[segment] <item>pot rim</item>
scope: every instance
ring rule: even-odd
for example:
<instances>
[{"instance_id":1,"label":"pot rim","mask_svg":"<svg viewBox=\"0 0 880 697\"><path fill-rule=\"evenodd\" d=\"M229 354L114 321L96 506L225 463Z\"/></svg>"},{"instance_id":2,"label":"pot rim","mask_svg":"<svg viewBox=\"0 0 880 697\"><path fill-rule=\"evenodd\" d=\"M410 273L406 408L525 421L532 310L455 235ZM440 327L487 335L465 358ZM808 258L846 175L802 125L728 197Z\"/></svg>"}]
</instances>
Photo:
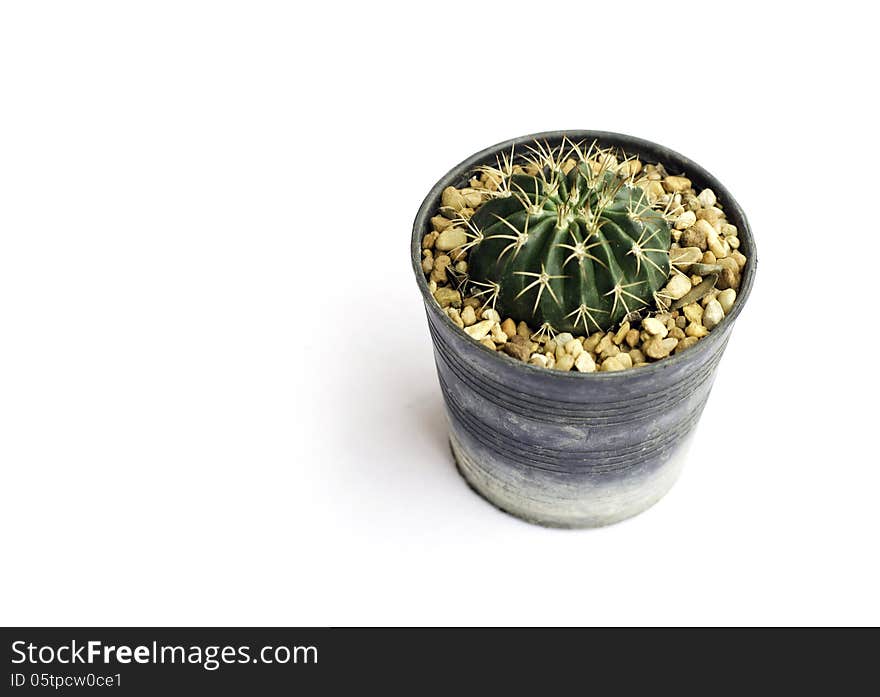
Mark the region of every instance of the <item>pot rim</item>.
<instances>
[{"instance_id":1,"label":"pot rim","mask_svg":"<svg viewBox=\"0 0 880 697\"><path fill-rule=\"evenodd\" d=\"M613 380L632 373L633 369L605 372L556 371L511 358L470 339L442 310L429 291L427 279L421 267L422 238L438 206L442 191L485 160L521 144L538 140L554 141L566 137L573 141L592 140L611 140L624 142L622 146L630 154L642 154L643 149L661 154L658 161L666 165L665 159L680 161L685 168L684 174L704 181L724 203L726 213L733 213L740 239L746 238L749 254L733 308L716 328L686 351L662 359L637 369L638 376L647 376L673 368L682 362L716 350L718 342L725 341L724 327L734 322L751 293L757 264L757 252L750 226L744 212L730 192L717 178L691 159L655 142L615 132L574 129L540 132L506 140L477 152L450 169L430 190L421 205L414 221L411 242L411 261L426 308L455 332L494 359L514 370L523 370L560 379L579 380Z\"/></svg>"}]
</instances>

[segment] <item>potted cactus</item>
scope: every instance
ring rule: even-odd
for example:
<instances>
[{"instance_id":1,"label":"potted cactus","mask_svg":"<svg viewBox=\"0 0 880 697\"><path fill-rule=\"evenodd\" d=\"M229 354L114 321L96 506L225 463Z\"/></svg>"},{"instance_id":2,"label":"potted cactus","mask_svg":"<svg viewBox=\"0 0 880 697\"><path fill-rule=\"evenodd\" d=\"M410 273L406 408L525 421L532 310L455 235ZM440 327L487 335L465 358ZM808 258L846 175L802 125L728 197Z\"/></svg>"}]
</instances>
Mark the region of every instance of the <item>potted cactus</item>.
<instances>
[{"instance_id":1,"label":"potted cactus","mask_svg":"<svg viewBox=\"0 0 880 697\"><path fill-rule=\"evenodd\" d=\"M672 456L698 420L735 319L748 296L757 266L754 245L745 215L722 184L695 163L657 144L613 133L572 131L537 134L507 141L470 157L441 178L424 201L414 223L411 253L425 305L450 426L450 441L457 466L471 487L500 508L529 521L559 527L587 527L608 524L636 514L658 500L674 482L680 461Z\"/></svg>"}]
</instances>

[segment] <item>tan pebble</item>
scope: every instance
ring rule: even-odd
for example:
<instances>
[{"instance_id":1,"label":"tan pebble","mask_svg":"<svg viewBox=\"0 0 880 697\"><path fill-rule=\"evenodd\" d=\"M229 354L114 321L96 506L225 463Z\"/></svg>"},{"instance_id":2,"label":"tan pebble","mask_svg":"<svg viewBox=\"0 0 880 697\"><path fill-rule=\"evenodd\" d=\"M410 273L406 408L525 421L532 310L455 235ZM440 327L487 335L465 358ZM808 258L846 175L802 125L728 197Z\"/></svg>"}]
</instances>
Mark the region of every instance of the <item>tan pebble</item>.
<instances>
[{"instance_id":1,"label":"tan pebble","mask_svg":"<svg viewBox=\"0 0 880 697\"><path fill-rule=\"evenodd\" d=\"M620 327L616 333L613 338L613 343L619 346L624 340L631 327L630 321L625 321Z\"/></svg>"},{"instance_id":2,"label":"tan pebble","mask_svg":"<svg viewBox=\"0 0 880 697\"><path fill-rule=\"evenodd\" d=\"M618 171L622 176L627 177L634 176L640 173L642 169L642 164L640 160L636 159L627 159L619 164Z\"/></svg>"},{"instance_id":3,"label":"tan pebble","mask_svg":"<svg viewBox=\"0 0 880 697\"><path fill-rule=\"evenodd\" d=\"M675 274L668 282L665 291L665 295L675 300L677 300L685 296L691 289L692 285L688 277L680 274Z\"/></svg>"},{"instance_id":4,"label":"tan pebble","mask_svg":"<svg viewBox=\"0 0 880 697\"><path fill-rule=\"evenodd\" d=\"M718 300L713 299L705 306L703 317L703 326L710 331L716 327L721 322L724 317L724 312L721 305Z\"/></svg>"},{"instance_id":5,"label":"tan pebble","mask_svg":"<svg viewBox=\"0 0 880 697\"><path fill-rule=\"evenodd\" d=\"M435 281L439 283L444 283L448 281L446 270L452 260L446 255L441 255L435 258L433 269L430 276L431 280Z\"/></svg>"},{"instance_id":6,"label":"tan pebble","mask_svg":"<svg viewBox=\"0 0 880 697\"><path fill-rule=\"evenodd\" d=\"M429 249L433 248L436 240L439 235L440 234L436 232L432 232L427 234L423 237L422 244L423 249Z\"/></svg>"},{"instance_id":7,"label":"tan pebble","mask_svg":"<svg viewBox=\"0 0 880 697\"><path fill-rule=\"evenodd\" d=\"M450 251L467 243L467 237L464 229L457 227L449 227L440 233L435 243L435 248L441 251Z\"/></svg>"},{"instance_id":8,"label":"tan pebble","mask_svg":"<svg viewBox=\"0 0 880 697\"><path fill-rule=\"evenodd\" d=\"M458 310L452 307L446 307L446 313L450 318L459 328L463 328L464 324Z\"/></svg>"},{"instance_id":9,"label":"tan pebble","mask_svg":"<svg viewBox=\"0 0 880 697\"><path fill-rule=\"evenodd\" d=\"M433 268L433 258L429 257L425 257L422 262L422 268L423 272L427 274L431 272Z\"/></svg>"},{"instance_id":10,"label":"tan pebble","mask_svg":"<svg viewBox=\"0 0 880 697\"><path fill-rule=\"evenodd\" d=\"M681 247L670 249L670 261L675 266L685 270L692 264L700 262L702 258L703 254L699 247Z\"/></svg>"},{"instance_id":11,"label":"tan pebble","mask_svg":"<svg viewBox=\"0 0 880 697\"><path fill-rule=\"evenodd\" d=\"M481 340L488 335L494 325L494 321L490 319L484 320L477 323L464 329L465 332L474 339Z\"/></svg>"},{"instance_id":12,"label":"tan pebble","mask_svg":"<svg viewBox=\"0 0 880 697\"><path fill-rule=\"evenodd\" d=\"M643 189L650 202L656 202L657 199L663 195L664 191L663 185L658 181L649 181L643 185Z\"/></svg>"},{"instance_id":13,"label":"tan pebble","mask_svg":"<svg viewBox=\"0 0 880 697\"><path fill-rule=\"evenodd\" d=\"M433 294L435 298L442 308L445 308L451 306L456 308L461 306L461 297L459 291L453 289L448 287L439 287Z\"/></svg>"},{"instance_id":14,"label":"tan pebble","mask_svg":"<svg viewBox=\"0 0 880 697\"><path fill-rule=\"evenodd\" d=\"M561 359L563 356L568 355L565 349L563 344L556 343L554 353L557 360Z\"/></svg>"},{"instance_id":15,"label":"tan pebble","mask_svg":"<svg viewBox=\"0 0 880 697\"><path fill-rule=\"evenodd\" d=\"M682 340L686 336L682 328L675 326L670 331L669 336L678 340Z\"/></svg>"},{"instance_id":16,"label":"tan pebble","mask_svg":"<svg viewBox=\"0 0 880 697\"><path fill-rule=\"evenodd\" d=\"M738 249L740 245L740 240L736 237L730 237L725 239L733 250Z\"/></svg>"},{"instance_id":17,"label":"tan pebble","mask_svg":"<svg viewBox=\"0 0 880 697\"><path fill-rule=\"evenodd\" d=\"M693 336L688 336L681 340L676 347L675 352L677 354L689 348L698 342L699 338Z\"/></svg>"},{"instance_id":18,"label":"tan pebble","mask_svg":"<svg viewBox=\"0 0 880 697\"><path fill-rule=\"evenodd\" d=\"M438 215L431 218L432 225L437 232L441 232L453 225L455 225L453 221L443 216Z\"/></svg>"},{"instance_id":19,"label":"tan pebble","mask_svg":"<svg viewBox=\"0 0 880 697\"><path fill-rule=\"evenodd\" d=\"M598 353L603 359L616 356L621 352L619 347L612 343L606 348L602 351Z\"/></svg>"},{"instance_id":20,"label":"tan pebble","mask_svg":"<svg viewBox=\"0 0 880 697\"><path fill-rule=\"evenodd\" d=\"M702 219L698 219L694 226L694 229L701 232L707 236L707 239L711 235L715 235L717 238L717 233L712 225L706 220Z\"/></svg>"},{"instance_id":21,"label":"tan pebble","mask_svg":"<svg viewBox=\"0 0 880 697\"><path fill-rule=\"evenodd\" d=\"M731 253L731 258L735 260L740 270L746 265L747 259L742 253L737 250Z\"/></svg>"},{"instance_id":22,"label":"tan pebble","mask_svg":"<svg viewBox=\"0 0 880 697\"><path fill-rule=\"evenodd\" d=\"M728 223L723 223L721 231L727 238L738 236L738 230L735 225Z\"/></svg>"},{"instance_id":23,"label":"tan pebble","mask_svg":"<svg viewBox=\"0 0 880 697\"><path fill-rule=\"evenodd\" d=\"M619 371L625 369L624 365L615 357L609 357L603 361L601 365L600 370L604 372Z\"/></svg>"},{"instance_id":24,"label":"tan pebble","mask_svg":"<svg viewBox=\"0 0 880 697\"><path fill-rule=\"evenodd\" d=\"M576 369L580 372L595 372L596 366L594 359L589 352L584 351L576 357L574 364Z\"/></svg>"},{"instance_id":25,"label":"tan pebble","mask_svg":"<svg viewBox=\"0 0 880 697\"><path fill-rule=\"evenodd\" d=\"M663 338L656 336L643 346L645 354L650 358L659 359L668 356L672 350L676 347L678 340L673 338Z\"/></svg>"},{"instance_id":26,"label":"tan pebble","mask_svg":"<svg viewBox=\"0 0 880 697\"><path fill-rule=\"evenodd\" d=\"M532 344L529 340L514 334L513 334L506 343L501 345L501 349L509 355L521 361L528 361L530 356L533 352L532 348Z\"/></svg>"},{"instance_id":27,"label":"tan pebble","mask_svg":"<svg viewBox=\"0 0 880 697\"><path fill-rule=\"evenodd\" d=\"M635 329L630 329L627 333L625 340L626 344L631 348L635 347L639 341L639 331Z\"/></svg>"},{"instance_id":28,"label":"tan pebble","mask_svg":"<svg viewBox=\"0 0 880 697\"><path fill-rule=\"evenodd\" d=\"M719 223L717 231L720 231L720 221L723 221L723 211L714 207L704 207L696 213L699 220L707 220L714 228L716 223Z\"/></svg>"},{"instance_id":29,"label":"tan pebble","mask_svg":"<svg viewBox=\"0 0 880 697\"><path fill-rule=\"evenodd\" d=\"M474 308L470 305L465 305L465 306L461 313L461 317L465 326L469 326L474 325L477 319L475 314Z\"/></svg>"},{"instance_id":30,"label":"tan pebble","mask_svg":"<svg viewBox=\"0 0 880 697\"><path fill-rule=\"evenodd\" d=\"M473 191L464 192L463 195L466 205L471 208L475 208L480 206L483 200L482 196L479 192Z\"/></svg>"},{"instance_id":31,"label":"tan pebble","mask_svg":"<svg viewBox=\"0 0 880 697\"><path fill-rule=\"evenodd\" d=\"M506 318L501 324L501 330L510 337L512 337L518 333L516 325L511 318Z\"/></svg>"},{"instance_id":32,"label":"tan pebble","mask_svg":"<svg viewBox=\"0 0 880 697\"><path fill-rule=\"evenodd\" d=\"M603 334L601 338L597 344L595 348L595 353L601 353L607 350L611 346L613 345L613 334L609 332L608 334Z\"/></svg>"},{"instance_id":33,"label":"tan pebble","mask_svg":"<svg viewBox=\"0 0 880 697\"><path fill-rule=\"evenodd\" d=\"M630 358L634 365L645 362L646 358L643 352L639 349L633 348L629 353Z\"/></svg>"},{"instance_id":34,"label":"tan pebble","mask_svg":"<svg viewBox=\"0 0 880 697\"><path fill-rule=\"evenodd\" d=\"M693 287L697 286L703 281L703 277L695 274L690 276L690 281Z\"/></svg>"},{"instance_id":35,"label":"tan pebble","mask_svg":"<svg viewBox=\"0 0 880 697\"><path fill-rule=\"evenodd\" d=\"M675 221L674 226L676 230L684 230L694 225L696 221L696 214L692 211L687 210L680 215L678 217Z\"/></svg>"},{"instance_id":36,"label":"tan pebble","mask_svg":"<svg viewBox=\"0 0 880 697\"><path fill-rule=\"evenodd\" d=\"M662 338L668 334L668 330L664 323L656 318L650 317L642 320L642 328L652 336L659 336Z\"/></svg>"},{"instance_id":37,"label":"tan pebble","mask_svg":"<svg viewBox=\"0 0 880 697\"><path fill-rule=\"evenodd\" d=\"M480 315L482 319L487 320L492 320L496 322L500 323L501 319L499 313L495 310L491 308L486 308Z\"/></svg>"},{"instance_id":38,"label":"tan pebble","mask_svg":"<svg viewBox=\"0 0 880 697\"><path fill-rule=\"evenodd\" d=\"M546 367L549 369L553 369L555 366L555 357L551 354L545 354L547 361Z\"/></svg>"},{"instance_id":39,"label":"tan pebble","mask_svg":"<svg viewBox=\"0 0 880 697\"><path fill-rule=\"evenodd\" d=\"M455 264L455 268L458 273L463 274L467 272L468 267L466 261L460 261Z\"/></svg>"},{"instance_id":40,"label":"tan pebble","mask_svg":"<svg viewBox=\"0 0 880 697\"><path fill-rule=\"evenodd\" d=\"M739 287L740 283L740 272L735 260L728 257L717 260L718 262L723 267L721 272L717 279L716 286L719 290L723 290L731 288L735 289Z\"/></svg>"},{"instance_id":41,"label":"tan pebble","mask_svg":"<svg viewBox=\"0 0 880 697\"><path fill-rule=\"evenodd\" d=\"M565 344L564 348L565 352L577 358L584 351L583 344L579 341L574 338Z\"/></svg>"},{"instance_id":42,"label":"tan pebble","mask_svg":"<svg viewBox=\"0 0 880 697\"><path fill-rule=\"evenodd\" d=\"M605 336L603 332L596 332L588 337L584 342L584 346L585 350L595 352L599 343Z\"/></svg>"},{"instance_id":43,"label":"tan pebble","mask_svg":"<svg viewBox=\"0 0 880 697\"><path fill-rule=\"evenodd\" d=\"M702 263L705 264L709 264L713 265L717 263L717 260L713 252L707 251L703 254Z\"/></svg>"},{"instance_id":44,"label":"tan pebble","mask_svg":"<svg viewBox=\"0 0 880 697\"><path fill-rule=\"evenodd\" d=\"M732 288L728 288L719 293L717 300L721 306L726 316L731 311L736 297L736 291Z\"/></svg>"},{"instance_id":45,"label":"tan pebble","mask_svg":"<svg viewBox=\"0 0 880 697\"><path fill-rule=\"evenodd\" d=\"M699 324L702 321L703 309L698 303L691 303L683 308L684 315L688 321Z\"/></svg>"},{"instance_id":46,"label":"tan pebble","mask_svg":"<svg viewBox=\"0 0 880 697\"><path fill-rule=\"evenodd\" d=\"M684 315L677 317L675 321L676 327L681 328L679 329L684 329L687 323L687 319Z\"/></svg>"},{"instance_id":47,"label":"tan pebble","mask_svg":"<svg viewBox=\"0 0 880 697\"><path fill-rule=\"evenodd\" d=\"M458 190L450 186L443 190L441 197L441 203L443 207L451 208L456 211L459 211L467 205L465 198Z\"/></svg>"},{"instance_id":48,"label":"tan pebble","mask_svg":"<svg viewBox=\"0 0 880 697\"><path fill-rule=\"evenodd\" d=\"M701 324L693 322L688 325L685 331L686 336L690 337L699 338L704 337L708 335L708 330Z\"/></svg>"},{"instance_id":49,"label":"tan pebble","mask_svg":"<svg viewBox=\"0 0 880 697\"><path fill-rule=\"evenodd\" d=\"M701 204L705 208L715 206L716 200L716 194L709 188L705 188L707 189L703 189L697 197Z\"/></svg>"},{"instance_id":50,"label":"tan pebble","mask_svg":"<svg viewBox=\"0 0 880 697\"><path fill-rule=\"evenodd\" d=\"M667 176L663 181L663 186L666 191L673 193L686 191L686 190L691 188L691 182L688 178L681 176Z\"/></svg>"},{"instance_id":51,"label":"tan pebble","mask_svg":"<svg viewBox=\"0 0 880 697\"><path fill-rule=\"evenodd\" d=\"M685 208L690 211L695 212L701 209L701 204L699 201L698 197L690 193L685 192L682 196L682 203Z\"/></svg>"},{"instance_id":52,"label":"tan pebble","mask_svg":"<svg viewBox=\"0 0 880 697\"><path fill-rule=\"evenodd\" d=\"M697 225L694 225L683 232L680 238L680 244L684 247L696 247L703 251L705 251L707 247L707 238L705 230L697 227Z\"/></svg>"},{"instance_id":53,"label":"tan pebble","mask_svg":"<svg viewBox=\"0 0 880 697\"><path fill-rule=\"evenodd\" d=\"M432 280L429 281L428 286L429 291L433 296L433 294L438 288L437 282L432 279Z\"/></svg>"},{"instance_id":54,"label":"tan pebble","mask_svg":"<svg viewBox=\"0 0 880 697\"><path fill-rule=\"evenodd\" d=\"M556 361L554 369L562 371L569 371L574 366L575 360L573 356L569 355L564 355Z\"/></svg>"},{"instance_id":55,"label":"tan pebble","mask_svg":"<svg viewBox=\"0 0 880 697\"><path fill-rule=\"evenodd\" d=\"M490 335L493 342L497 344L503 344L507 342L509 337L505 332L501 329L499 324L495 323L492 327L490 331Z\"/></svg>"},{"instance_id":56,"label":"tan pebble","mask_svg":"<svg viewBox=\"0 0 880 697\"><path fill-rule=\"evenodd\" d=\"M520 321L517 325L516 332L518 335L526 338L530 338L532 333L528 325L524 321Z\"/></svg>"},{"instance_id":57,"label":"tan pebble","mask_svg":"<svg viewBox=\"0 0 880 697\"><path fill-rule=\"evenodd\" d=\"M616 357L619 362L626 368L630 368L634 365L630 355L625 352L620 352Z\"/></svg>"},{"instance_id":58,"label":"tan pebble","mask_svg":"<svg viewBox=\"0 0 880 697\"><path fill-rule=\"evenodd\" d=\"M713 233L711 236L707 236L707 245L710 251L712 251L717 260L727 257L730 252L730 248L729 243L719 237L717 233L713 229Z\"/></svg>"},{"instance_id":59,"label":"tan pebble","mask_svg":"<svg viewBox=\"0 0 880 697\"><path fill-rule=\"evenodd\" d=\"M492 350L496 350L496 347L492 340L487 337L486 337L481 340L480 341L481 344Z\"/></svg>"}]
</instances>

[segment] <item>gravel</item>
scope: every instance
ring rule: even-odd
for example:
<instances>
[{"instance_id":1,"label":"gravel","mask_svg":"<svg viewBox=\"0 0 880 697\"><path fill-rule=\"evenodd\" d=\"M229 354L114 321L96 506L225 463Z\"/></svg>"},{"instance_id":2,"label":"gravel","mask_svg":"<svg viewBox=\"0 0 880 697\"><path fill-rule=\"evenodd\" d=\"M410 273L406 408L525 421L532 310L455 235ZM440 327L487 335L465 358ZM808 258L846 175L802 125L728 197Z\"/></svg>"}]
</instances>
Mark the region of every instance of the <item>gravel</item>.
<instances>
[{"instance_id":1,"label":"gravel","mask_svg":"<svg viewBox=\"0 0 880 697\"><path fill-rule=\"evenodd\" d=\"M489 170L474 176L467 188L448 187L442 192L440 212L431 219L432 231L423 236L421 266L435 300L452 321L474 340L513 359L548 369L584 372L614 372L643 366L691 348L717 327L734 307L746 258L741 252L737 228L726 220L723 205L711 189L695 190L689 177L668 174L662 166L630 160L624 166L642 177L637 183L651 200L663 205L672 224L671 269L666 286L655 295L658 304L643 317L633 316L607 332L599 331L579 337L569 333L537 332L525 322L501 316L494 307L485 305L482 297L461 293L468 287L460 285L467 273L467 220L498 186L498 180Z\"/></svg>"}]
</instances>

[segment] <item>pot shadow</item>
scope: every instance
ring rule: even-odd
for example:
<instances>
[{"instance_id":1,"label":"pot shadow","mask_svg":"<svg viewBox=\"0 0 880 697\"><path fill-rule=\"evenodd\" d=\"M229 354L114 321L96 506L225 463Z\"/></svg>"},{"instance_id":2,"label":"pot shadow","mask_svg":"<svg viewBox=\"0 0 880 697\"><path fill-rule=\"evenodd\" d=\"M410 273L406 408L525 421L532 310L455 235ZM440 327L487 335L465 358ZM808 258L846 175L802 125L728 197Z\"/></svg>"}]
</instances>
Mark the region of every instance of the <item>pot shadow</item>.
<instances>
[{"instance_id":1,"label":"pot shadow","mask_svg":"<svg viewBox=\"0 0 880 697\"><path fill-rule=\"evenodd\" d=\"M335 431L339 439L334 448L341 456L333 458L331 470L338 478L335 483L345 510L340 512L360 519L393 519L397 526L417 508L422 515L449 509L445 492L467 490L456 469L449 445L447 421L430 345L426 345L424 332L414 332L410 326L409 336L387 337L361 352L357 363L351 364L334 400L340 412ZM393 361L384 349L389 345L397 346Z\"/></svg>"}]
</instances>

